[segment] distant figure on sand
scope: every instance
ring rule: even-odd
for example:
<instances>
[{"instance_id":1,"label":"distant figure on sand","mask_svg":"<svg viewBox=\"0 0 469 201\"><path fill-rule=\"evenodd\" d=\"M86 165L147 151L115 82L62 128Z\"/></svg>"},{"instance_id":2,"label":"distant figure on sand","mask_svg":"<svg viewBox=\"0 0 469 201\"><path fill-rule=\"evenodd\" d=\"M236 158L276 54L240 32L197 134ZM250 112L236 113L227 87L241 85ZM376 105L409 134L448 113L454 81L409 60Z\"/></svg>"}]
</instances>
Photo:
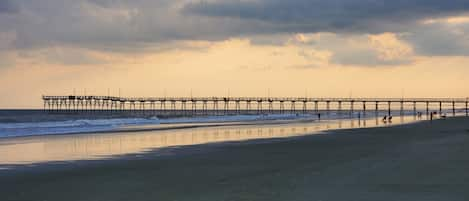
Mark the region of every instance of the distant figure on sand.
<instances>
[{"instance_id":1,"label":"distant figure on sand","mask_svg":"<svg viewBox=\"0 0 469 201\"><path fill-rule=\"evenodd\" d=\"M388 122L391 123L392 122L392 118L391 114L388 118Z\"/></svg>"},{"instance_id":2,"label":"distant figure on sand","mask_svg":"<svg viewBox=\"0 0 469 201\"><path fill-rule=\"evenodd\" d=\"M387 115L385 115L382 120L384 123L387 123Z\"/></svg>"},{"instance_id":3,"label":"distant figure on sand","mask_svg":"<svg viewBox=\"0 0 469 201\"><path fill-rule=\"evenodd\" d=\"M319 113L316 115L318 116L318 120L322 119L321 118L321 114Z\"/></svg>"}]
</instances>

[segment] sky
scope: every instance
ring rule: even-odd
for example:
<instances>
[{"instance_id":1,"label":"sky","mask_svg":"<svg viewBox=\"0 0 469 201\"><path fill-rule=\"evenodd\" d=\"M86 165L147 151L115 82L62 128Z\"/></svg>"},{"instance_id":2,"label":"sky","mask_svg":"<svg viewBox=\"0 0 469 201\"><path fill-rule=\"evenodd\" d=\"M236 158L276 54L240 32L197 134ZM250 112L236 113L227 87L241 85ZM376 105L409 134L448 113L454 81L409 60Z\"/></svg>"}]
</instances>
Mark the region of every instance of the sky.
<instances>
[{"instance_id":1,"label":"sky","mask_svg":"<svg viewBox=\"0 0 469 201\"><path fill-rule=\"evenodd\" d=\"M33 108L42 107L41 95L108 95L132 97L181 96L231 96L360 97L469 97L469 0L288 0L44 0L0 0L0 108Z\"/></svg>"}]
</instances>

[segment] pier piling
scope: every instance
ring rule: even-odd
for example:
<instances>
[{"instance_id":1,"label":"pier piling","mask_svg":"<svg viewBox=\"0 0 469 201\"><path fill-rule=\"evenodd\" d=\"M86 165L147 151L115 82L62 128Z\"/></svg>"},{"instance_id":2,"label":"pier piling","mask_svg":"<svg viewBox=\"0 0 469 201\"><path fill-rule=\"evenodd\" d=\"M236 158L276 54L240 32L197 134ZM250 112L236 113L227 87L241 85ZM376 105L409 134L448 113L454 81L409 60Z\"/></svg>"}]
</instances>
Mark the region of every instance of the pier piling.
<instances>
[{"instance_id":1,"label":"pier piling","mask_svg":"<svg viewBox=\"0 0 469 201\"><path fill-rule=\"evenodd\" d=\"M453 116L457 115L456 114L455 107L455 103L453 100L452 104L452 108Z\"/></svg>"},{"instance_id":2,"label":"pier piling","mask_svg":"<svg viewBox=\"0 0 469 201\"><path fill-rule=\"evenodd\" d=\"M429 113L429 103L427 100L426 105L426 114L428 117Z\"/></svg>"},{"instance_id":3,"label":"pier piling","mask_svg":"<svg viewBox=\"0 0 469 201\"><path fill-rule=\"evenodd\" d=\"M400 103L400 114L401 116L404 115L404 103L402 100Z\"/></svg>"},{"instance_id":4,"label":"pier piling","mask_svg":"<svg viewBox=\"0 0 469 201\"><path fill-rule=\"evenodd\" d=\"M469 116L469 111L467 107L468 104L466 100L466 116Z\"/></svg>"},{"instance_id":5,"label":"pier piling","mask_svg":"<svg viewBox=\"0 0 469 201\"><path fill-rule=\"evenodd\" d=\"M317 114L318 112L319 109L318 108L318 101L314 101L314 109Z\"/></svg>"},{"instance_id":6,"label":"pier piling","mask_svg":"<svg viewBox=\"0 0 469 201\"><path fill-rule=\"evenodd\" d=\"M442 103L440 100L439 105L439 113L441 116L442 112Z\"/></svg>"},{"instance_id":7,"label":"pier piling","mask_svg":"<svg viewBox=\"0 0 469 201\"><path fill-rule=\"evenodd\" d=\"M326 101L326 113L329 114L330 108L330 101Z\"/></svg>"},{"instance_id":8,"label":"pier piling","mask_svg":"<svg viewBox=\"0 0 469 201\"><path fill-rule=\"evenodd\" d=\"M388 116L391 116L391 101L388 101Z\"/></svg>"},{"instance_id":9,"label":"pier piling","mask_svg":"<svg viewBox=\"0 0 469 201\"><path fill-rule=\"evenodd\" d=\"M342 101L338 101L338 113L340 114L342 111Z\"/></svg>"}]
</instances>

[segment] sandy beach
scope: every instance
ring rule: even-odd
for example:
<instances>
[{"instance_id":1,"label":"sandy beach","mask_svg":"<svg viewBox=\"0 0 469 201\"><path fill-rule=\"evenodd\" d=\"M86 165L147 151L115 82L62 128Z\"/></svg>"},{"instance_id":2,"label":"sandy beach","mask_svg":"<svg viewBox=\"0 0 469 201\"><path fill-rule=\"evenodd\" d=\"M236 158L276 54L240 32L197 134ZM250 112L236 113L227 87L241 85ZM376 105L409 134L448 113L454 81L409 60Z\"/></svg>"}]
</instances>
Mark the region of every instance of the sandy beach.
<instances>
[{"instance_id":1,"label":"sandy beach","mask_svg":"<svg viewBox=\"0 0 469 201\"><path fill-rule=\"evenodd\" d=\"M305 200L370 200L449 201L466 200L469 196L469 176L467 172L469 165L469 117L458 117L444 120L428 121L400 126L329 131L323 135L316 135L270 140L259 140L206 145L197 145L166 149L167 156L160 151L141 154L137 157L123 157L110 160L84 161L43 164L0 171L0 199L5 201L66 200L105 200L199 200L203 201L248 200L280 200L284 201Z\"/></svg>"}]
</instances>

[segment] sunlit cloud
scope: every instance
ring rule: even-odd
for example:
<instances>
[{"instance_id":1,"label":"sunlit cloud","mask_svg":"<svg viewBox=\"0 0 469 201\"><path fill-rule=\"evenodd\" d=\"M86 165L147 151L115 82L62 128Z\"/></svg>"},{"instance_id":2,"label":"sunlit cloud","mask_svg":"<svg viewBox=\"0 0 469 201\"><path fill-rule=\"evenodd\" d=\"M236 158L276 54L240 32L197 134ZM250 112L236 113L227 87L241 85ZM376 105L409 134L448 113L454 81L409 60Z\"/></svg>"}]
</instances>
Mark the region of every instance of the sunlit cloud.
<instances>
[{"instance_id":1,"label":"sunlit cloud","mask_svg":"<svg viewBox=\"0 0 469 201\"><path fill-rule=\"evenodd\" d=\"M388 61L395 60L399 60L404 58L408 58L413 55L413 50L411 46L407 43L400 40L396 34L392 33L384 33L377 35L370 35L368 36L372 46L378 53L378 57L383 60Z\"/></svg>"},{"instance_id":2,"label":"sunlit cloud","mask_svg":"<svg viewBox=\"0 0 469 201\"><path fill-rule=\"evenodd\" d=\"M422 24L426 24L426 25L430 24L441 23L456 24L456 25L460 24L464 24L469 23L469 16L456 16L454 17L434 18L426 19L421 22Z\"/></svg>"}]
</instances>

